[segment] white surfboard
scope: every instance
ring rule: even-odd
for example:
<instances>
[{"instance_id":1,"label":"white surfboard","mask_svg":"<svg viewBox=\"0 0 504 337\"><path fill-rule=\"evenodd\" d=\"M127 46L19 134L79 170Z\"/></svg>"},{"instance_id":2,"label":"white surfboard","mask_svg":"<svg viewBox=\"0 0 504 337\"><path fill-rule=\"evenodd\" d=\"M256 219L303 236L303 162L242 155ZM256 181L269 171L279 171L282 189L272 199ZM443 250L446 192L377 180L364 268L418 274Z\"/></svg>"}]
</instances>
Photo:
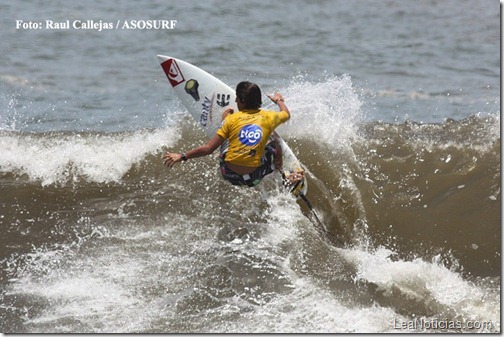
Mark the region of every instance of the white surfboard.
<instances>
[{"instance_id":1,"label":"white surfboard","mask_svg":"<svg viewBox=\"0 0 504 337\"><path fill-rule=\"evenodd\" d=\"M170 83L176 94L191 115L199 124L207 134L208 138L213 137L221 123L221 116L223 111L228 107L232 107L237 110L235 99L236 98L235 91L218 79L201 69L187 62L174 58L168 56L158 55L158 58L165 73ZM303 170L299 161L284 140L279 137L279 142L282 148L282 160L283 164L282 171L285 174L295 173ZM290 192L297 197L301 191L305 195L308 187L304 178L296 188L290 188Z\"/></svg>"}]
</instances>

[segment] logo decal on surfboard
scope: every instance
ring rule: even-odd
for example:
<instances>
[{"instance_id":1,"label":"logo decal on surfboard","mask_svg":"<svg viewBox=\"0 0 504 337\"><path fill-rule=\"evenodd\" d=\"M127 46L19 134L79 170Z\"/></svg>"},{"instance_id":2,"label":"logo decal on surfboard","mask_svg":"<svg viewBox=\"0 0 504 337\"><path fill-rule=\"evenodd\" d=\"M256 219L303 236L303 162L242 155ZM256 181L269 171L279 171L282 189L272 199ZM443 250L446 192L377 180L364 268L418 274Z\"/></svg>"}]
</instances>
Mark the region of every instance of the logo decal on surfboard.
<instances>
[{"instance_id":1,"label":"logo decal on surfboard","mask_svg":"<svg viewBox=\"0 0 504 337\"><path fill-rule=\"evenodd\" d=\"M212 121L212 108L214 96L210 99L209 98L205 96L204 101L202 104L202 111L200 117L200 124L204 127L208 126L207 125L208 120Z\"/></svg>"},{"instance_id":2,"label":"logo decal on surfboard","mask_svg":"<svg viewBox=\"0 0 504 337\"><path fill-rule=\"evenodd\" d=\"M226 94L217 94L217 104L222 107L229 105L230 101L230 94L224 95Z\"/></svg>"},{"instance_id":3,"label":"logo decal on surfboard","mask_svg":"<svg viewBox=\"0 0 504 337\"><path fill-rule=\"evenodd\" d=\"M168 59L168 60L162 63L161 65L172 87L174 87L184 82L185 80L183 75L179 67L174 59Z\"/></svg>"},{"instance_id":4,"label":"logo decal on surfboard","mask_svg":"<svg viewBox=\"0 0 504 337\"><path fill-rule=\"evenodd\" d=\"M253 146L257 144L261 141L263 135L263 131L260 127L260 126L253 124L249 124L247 125L246 125L240 130L239 135L239 139L241 143L247 146Z\"/></svg>"},{"instance_id":5,"label":"logo decal on surfboard","mask_svg":"<svg viewBox=\"0 0 504 337\"><path fill-rule=\"evenodd\" d=\"M199 101L200 98L198 90L199 84L197 80L191 79L187 81L185 85L185 91L189 94L197 101Z\"/></svg>"}]
</instances>

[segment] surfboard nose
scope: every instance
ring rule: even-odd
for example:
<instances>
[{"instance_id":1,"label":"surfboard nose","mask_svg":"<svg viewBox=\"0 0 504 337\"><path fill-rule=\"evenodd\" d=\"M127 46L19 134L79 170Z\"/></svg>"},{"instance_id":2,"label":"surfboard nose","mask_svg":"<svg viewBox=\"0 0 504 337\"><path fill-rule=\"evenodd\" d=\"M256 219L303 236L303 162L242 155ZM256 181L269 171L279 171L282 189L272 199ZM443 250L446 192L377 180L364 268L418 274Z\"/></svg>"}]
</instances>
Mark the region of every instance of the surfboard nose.
<instances>
[{"instance_id":1,"label":"surfboard nose","mask_svg":"<svg viewBox=\"0 0 504 337\"><path fill-rule=\"evenodd\" d=\"M168 60L169 58L170 60L170 57L162 55L157 55L157 57L159 61L161 64Z\"/></svg>"}]
</instances>

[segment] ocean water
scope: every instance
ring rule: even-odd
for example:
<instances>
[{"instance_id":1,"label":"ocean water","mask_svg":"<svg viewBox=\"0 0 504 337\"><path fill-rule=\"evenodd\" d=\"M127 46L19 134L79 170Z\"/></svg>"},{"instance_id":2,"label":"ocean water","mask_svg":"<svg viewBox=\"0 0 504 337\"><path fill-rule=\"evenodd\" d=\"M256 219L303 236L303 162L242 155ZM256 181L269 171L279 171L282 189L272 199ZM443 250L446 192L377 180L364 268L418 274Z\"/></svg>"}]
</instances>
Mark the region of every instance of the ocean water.
<instances>
[{"instance_id":1,"label":"ocean water","mask_svg":"<svg viewBox=\"0 0 504 337\"><path fill-rule=\"evenodd\" d=\"M487 332L501 332L500 3L488 0L398 1L203 1L92 2L3 1L0 5L0 46L3 56L0 72L0 332L9 333L135 333L212 333ZM282 92L293 118L278 130L307 169L309 184L308 196L325 229L319 230L308 207L285 193L274 174L255 189L234 188L220 178L216 155L190 161L169 170L161 165L163 152L188 150L207 140L175 97L155 55L164 54L189 61L233 86L245 79L259 83L264 93ZM155 19L171 27L142 29L142 25Z\"/></svg>"}]
</instances>

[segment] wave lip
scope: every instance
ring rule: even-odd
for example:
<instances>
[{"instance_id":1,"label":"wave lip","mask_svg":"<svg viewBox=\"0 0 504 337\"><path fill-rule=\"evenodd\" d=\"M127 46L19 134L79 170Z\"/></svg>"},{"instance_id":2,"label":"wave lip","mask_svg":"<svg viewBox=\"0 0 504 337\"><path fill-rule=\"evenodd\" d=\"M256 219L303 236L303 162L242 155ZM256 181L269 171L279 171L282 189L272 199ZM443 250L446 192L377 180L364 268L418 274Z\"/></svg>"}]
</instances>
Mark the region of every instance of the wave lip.
<instances>
[{"instance_id":1,"label":"wave lip","mask_svg":"<svg viewBox=\"0 0 504 337\"><path fill-rule=\"evenodd\" d=\"M40 133L0 132L0 146L4 149L0 161L0 172L17 176L25 176L30 181L39 183L43 186L54 184L64 185L69 182L75 183L80 180L96 183L120 183L125 174L136 164L140 164L147 155L157 153L161 147L168 145L176 140L178 135L176 130L158 130L115 133L111 134L101 133L70 133L60 132Z\"/></svg>"}]
</instances>

